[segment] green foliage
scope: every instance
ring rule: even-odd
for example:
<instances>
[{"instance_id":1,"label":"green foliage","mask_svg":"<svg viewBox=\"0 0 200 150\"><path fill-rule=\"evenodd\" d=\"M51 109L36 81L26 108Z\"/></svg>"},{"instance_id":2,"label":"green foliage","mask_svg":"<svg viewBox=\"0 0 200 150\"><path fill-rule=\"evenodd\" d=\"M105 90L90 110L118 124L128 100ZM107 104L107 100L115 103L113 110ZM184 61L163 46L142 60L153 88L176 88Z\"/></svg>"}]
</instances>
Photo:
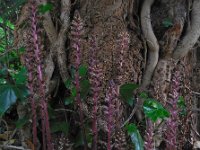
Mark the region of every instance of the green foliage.
<instances>
[{"instance_id":1,"label":"green foliage","mask_svg":"<svg viewBox=\"0 0 200 150\"><path fill-rule=\"evenodd\" d=\"M88 71L87 66L83 65L81 65L78 70L80 77L80 95L82 100L84 100L86 98L90 91L90 85L91 87L89 80L87 78L87 73ZM65 81L65 87L70 90L70 95L64 99L65 106L66 105L73 104L74 100L77 95L77 90L74 83L75 83L75 77L74 79L75 73L75 68L73 67L71 67L71 77Z\"/></svg>"},{"instance_id":2,"label":"green foliage","mask_svg":"<svg viewBox=\"0 0 200 150\"><path fill-rule=\"evenodd\" d=\"M134 102L133 91L138 88L138 85L130 83L126 83L128 84L125 84L121 86L120 87L120 94L124 101L130 105L131 106L133 106Z\"/></svg>"},{"instance_id":3,"label":"green foliage","mask_svg":"<svg viewBox=\"0 0 200 150\"><path fill-rule=\"evenodd\" d=\"M18 99L22 101L25 101L28 94L28 92L27 88L23 85L14 85L7 83L5 84L1 84L0 87L0 116L2 116L11 105L13 105L16 101Z\"/></svg>"},{"instance_id":4,"label":"green foliage","mask_svg":"<svg viewBox=\"0 0 200 150\"><path fill-rule=\"evenodd\" d=\"M17 73L13 75L13 79L14 79L16 84L26 84L27 80L27 71L25 67L23 67L19 69L19 73L18 71Z\"/></svg>"},{"instance_id":5,"label":"green foliage","mask_svg":"<svg viewBox=\"0 0 200 150\"><path fill-rule=\"evenodd\" d=\"M27 85L22 84L18 84L14 86L13 85L13 90L14 90L16 95L20 102L26 102L27 98L27 97L29 94L29 92L26 86Z\"/></svg>"},{"instance_id":6,"label":"green foliage","mask_svg":"<svg viewBox=\"0 0 200 150\"><path fill-rule=\"evenodd\" d=\"M13 47L13 51L7 50L7 47L12 47L13 43L13 33L14 25L9 20L4 17L6 16L0 16L0 25L1 23L0 32L0 39L1 37L0 46L0 55L1 53L0 60L0 116L1 116L18 100L22 101L20 102L25 102L26 98L28 95L28 91L26 87L27 76L27 72L25 68L20 63L20 55L24 52L24 48L20 48L16 50L15 51Z\"/></svg>"},{"instance_id":7,"label":"green foliage","mask_svg":"<svg viewBox=\"0 0 200 150\"><path fill-rule=\"evenodd\" d=\"M187 109L184 98L183 96L180 96L178 100L178 106L180 110L179 114L183 116L185 116L187 112Z\"/></svg>"},{"instance_id":8,"label":"green foliage","mask_svg":"<svg viewBox=\"0 0 200 150\"><path fill-rule=\"evenodd\" d=\"M1 16L3 18L8 18L12 19L12 17L16 17L17 13L19 13L19 11L20 7L26 3L28 1L26 0L13 0L11 1L0 1L0 9L2 13Z\"/></svg>"},{"instance_id":9,"label":"green foliage","mask_svg":"<svg viewBox=\"0 0 200 150\"><path fill-rule=\"evenodd\" d=\"M144 143L142 138L139 132L139 130L138 130L136 125L131 123L131 124L126 125L125 127L128 133L128 134L131 138L132 143L134 144L135 150L144 150Z\"/></svg>"},{"instance_id":10,"label":"green foliage","mask_svg":"<svg viewBox=\"0 0 200 150\"><path fill-rule=\"evenodd\" d=\"M163 26L167 28L173 26L173 24L172 19L168 18L165 18L162 23Z\"/></svg>"},{"instance_id":11,"label":"green foliage","mask_svg":"<svg viewBox=\"0 0 200 150\"><path fill-rule=\"evenodd\" d=\"M2 116L10 106L16 102L17 98L17 97L12 85L8 84L4 85L0 85L0 116Z\"/></svg>"},{"instance_id":12,"label":"green foliage","mask_svg":"<svg viewBox=\"0 0 200 150\"><path fill-rule=\"evenodd\" d=\"M43 14L45 14L47 12L52 11L53 7L53 4L49 3L44 4L39 5L38 9L39 7L39 12Z\"/></svg>"},{"instance_id":13,"label":"green foliage","mask_svg":"<svg viewBox=\"0 0 200 150\"><path fill-rule=\"evenodd\" d=\"M66 134L67 135L69 131L69 124L63 121L64 122L52 122L51 125L51 132L53 133L58 132L62 132Z\"/></svg>"},{"instance_id":14,"label":"green foliage","mask_svg":"<svg viewBox=\"0 0 200 150\"><path fill-rule=\"evenodd\" d=\"M3 19L1 16L0 19L0 25L1 23L4 27L8 27L10 29L14 30L15 27L13 23L12 24L9 20ZM1 36L2 36L2 35L1 34Z\"/></svg>"},{"instance_id":15,"label":"green foliage","mask_svg":"<svg viewBox=\"0 0 200 150\"><path fill-rule=\"evenodd\" d=\"M15 122L16 128L20 129L21 128L26 124L28 123L29 119L30 118L26 116L24 117L19 119Z\"/></svg>"},{"instance_id":16,"label":"green foliage","mask_svg":"<svg viewBox=\"0 0 200 150\"><path fill-rule=\"evenodd\" d=\"M67 105L73 104L74 100L74 97L70 97L72 96L65 98L64 100L64 104Z\"/></svg>"},{"instance_id":17,"label":"green foliage","mask_svg":"<svg viewBox=\"0 0 200 150\"><path fill-rule=\"evenodd\" d=\"M75 146L74 144L75 149L79 147L84 145L84 138L82 132L80 131L77 135L75 139ZM86 138L88 145L89 149L91 147L92 139L92 133L88 130L91 128L87 127L86 130Z\"/></svg>"},{"instance_id":18,"label":"green foliage","mask_svg":"<svg viewBox=\"0 0 200 150\"><path fill-rule=\"evenodd\" d=\"M82 77L86 77L87 73L87 69L88 71L87 66L83 65L82 64L79 68L79 75Z\"/></svg>"},{"instance_id":19,"label":"green foliage","mask_svg":"<svg viewBox=\"0 0 200 150\"><path fill-rule=\"evenodd\" d=\"M85 99L89 93L90 89L90 84L89 80L85 79L81 81L80 84L81 90L80 94L82 99Z\"/></svg>"},{"instance_id":20,"label":"green foliage","mask_svg":"<svg viewBox=\"0 0 200 150\"><path fill-rule=\"evenodd\" d=\"M146 116L152 120L154 122L155 122L159 119L163 119L169 117L169 113L160 103L153 99L147 99L144 101L143 108L144 112Z\"/></svg>"}]
</instances>

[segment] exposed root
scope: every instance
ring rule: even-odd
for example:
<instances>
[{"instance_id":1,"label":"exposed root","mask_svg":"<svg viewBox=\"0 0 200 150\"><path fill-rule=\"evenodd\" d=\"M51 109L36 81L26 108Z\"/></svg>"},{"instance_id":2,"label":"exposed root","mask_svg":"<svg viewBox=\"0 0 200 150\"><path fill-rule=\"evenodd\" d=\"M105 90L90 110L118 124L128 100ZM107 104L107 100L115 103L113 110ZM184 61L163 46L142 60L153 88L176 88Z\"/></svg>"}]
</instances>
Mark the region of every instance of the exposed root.
<instances>
[{"instance_id":1,"label":"exposed root","mask_svg":"<svg viewBox=\"0 0 200 150\"><path fill-rule=\"evenodd\" d=\"M197 41L200 35L200 1L198 0L194 0L192 9L191 20L191 25L188 29L185 36L184 35L183 39L178 45L176 49L173 54L173 59L179 60L180 59L183 57L190 51Z\"/></svg>"},{"instance_id":2,"label":"exposed root","mask_svg":"<svg viewBox=\"0 0 200 150\"><path fill-rule=\"evenodd\" d=\"M141 25L144 36L147 42L148 48L149 46L148 57L146 69L144 73L141 87L144 88L146 88L150 83L153 73L158 61L159 53L159 47L158 43L157 38L156 38L152 28L150 16L151 6L154 2L154 0L145 0L142 7L141 14Z\"/></svg>"},{"instance_id":3,"label":"exposed root","mask_svg":"<svg viewBox=\"0 0 200 150\"><path fill-rule=\"evenodd\" d=\"M66 61L67 57L66 56L65 48L65 44L67 36L67 32L69 28L70 24L70 15L71 5L71 1L69 0L61 0L61 16L62 26L58 36L58 40L59 46L57 49L57 60L61 77L64 83L66 81L68 77Z\"/></svg>"},{"instance_id":4,"label":"exposed root","mask_svg":"<svg viewBox=\"0 0 200 150\"><path fill-rule=\"evenodd\" d=\"M56 40L57 34L56 29L53 23L51 16L49 12L47 12L42 16L44 17L43 20L43 26L45 30L50 42L52 43ZM36 2L40 5L41 4L46 4L47 2L47 0L38 0L38 2Z\"/></svg>"}]
</instances>

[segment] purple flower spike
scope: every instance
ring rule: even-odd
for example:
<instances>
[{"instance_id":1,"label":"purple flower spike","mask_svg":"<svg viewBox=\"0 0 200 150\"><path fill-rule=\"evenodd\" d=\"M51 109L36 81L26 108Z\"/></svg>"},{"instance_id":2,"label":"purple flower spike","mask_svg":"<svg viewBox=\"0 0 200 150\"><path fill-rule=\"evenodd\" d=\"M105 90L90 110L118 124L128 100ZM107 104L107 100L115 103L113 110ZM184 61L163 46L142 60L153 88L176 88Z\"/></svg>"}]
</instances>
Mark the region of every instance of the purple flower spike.
<instances>
[{"instance_id":1,"label":"purple flower spike","mask_svg":"<svg viewBox=\"0 0 200 150\"><path fill-rule=\"evenodd\" d=\"M153 132L154 128L153 130L153 124L151 120L149 119L147 119L145 136L145 140L144 144L145 150L153 150L154 146L154 145L153 142L154 144L153 139Z\"/></svg>"},{"instance_id":2,"label":"purple flower spike","mask_svg":"<svg viewBox=\"0 0 200 150\"><path fill-rule=\"evenodd\" d=\"M178 120L178 116L179 112L178 105L177 105L179 97L180 83L180 72L176 70L172 78L172 86L171 88L172 90L169 101L170 106L169 107L169 111L171 115L169 119L168 119L166 124L167 126L165 134L166 138L166 143L167 141L166 148L168 150L176 150L177 148L177 142Z\"/></svg>"},{"instance_id":3,"label":"purple flower spike","mask_svg":"<svg viewBox=\"0 0 200 150\"><path fill-rule=\"evenodd\" d=\"M111 150L111 146L112 138L111 136L114 130L115 124L116 120L115 122L116 116L116 104L118 100L118 96L117 87L113 80L111 80L107 91L106 94L105 102L106 101L108 105L106 108L105 113L107 117L107 150Z\"/></svg>"},{"instance_id":4,"label":"purple flower spike","mask_svg":"<svg viewBox=\"0 0 200 150\"><path fill-rule=\"evenodd\" d=\"M40 46L37 24L37 14L36 5L33 3L32 2L31 9L31 37L34 54L33 56L36 64L36 69L38 80L36 80L38 86L34 88L39 88L35 90L39 93L39 98L41 109L42 128L43 144L43 148L44 150L47 148L48 150L52 150L53 148L51 141L51 138L48 112L47 107L47 100L45 94L45 85L43 77L43 73L42 68L43 68L42 57L41 44ZM33 121L35 125L35 115ZM34 131L35 133L35 128ZM32 105L34 105L33 103ZM34 109L33 107L32 109ZM34 140L35 142L35 139Z\"/></svg>"},{"instance_id":5,"label":"purple flower spike","mask_svg":"<svg viewBox=\"0 0 200 150\"><path fill-rule=\"evenodd\" d=\"M89 71L89 79L91 84L91 88L93 95L93 109L92 114L93 118L92 123L93 141L93 150L97 150L97 140L98 136L97 121L98 102L99 101L101 86L102 73L102 69L100 68L98 64L99 64L97 60L97 51L99 50L97 44L97 38L92 36L89 41L90 43L90 54Z\"/></svg>"}]
</instances>

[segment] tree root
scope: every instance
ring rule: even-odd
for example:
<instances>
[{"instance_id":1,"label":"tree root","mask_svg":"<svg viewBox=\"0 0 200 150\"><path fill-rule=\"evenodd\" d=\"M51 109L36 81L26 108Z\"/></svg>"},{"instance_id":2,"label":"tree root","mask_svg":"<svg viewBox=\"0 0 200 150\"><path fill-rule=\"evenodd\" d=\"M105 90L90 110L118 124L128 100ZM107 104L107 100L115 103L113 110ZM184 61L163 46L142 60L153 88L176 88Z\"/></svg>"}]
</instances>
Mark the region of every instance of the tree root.
<instances>
[{"instance_id":1,"label":"tree root","mask_svg":"<svg viewBox=\"0 0 200 150\"><path fill-rule=\"evenodd\" d=\"M194 0L192 9L191 20L191 25L188 29L185 36L184 36L182 40L178 45L176 49L173 54L173 59L178 60L185 56L190 51L197 41L200 35L200 1L198 0Z\"/></svg>"},{"instance_id":2,"label":"tree root","mask_svg":"<svg viewBox=\"0 0 200 150\"><path fill-rule=\"evenodd\" d=\"M149 46L148 57L147 64L143 77L142 81L141 88L146 88L150 83L153 73L158 61L159 53L159 47L158 43L157 38L156 38L152 28L150 16L151 6L154 2L154 0L145 0L142 7L141 14L141 25L144 36L147 42L148 48Z\"/></svg>"}]
</instances>

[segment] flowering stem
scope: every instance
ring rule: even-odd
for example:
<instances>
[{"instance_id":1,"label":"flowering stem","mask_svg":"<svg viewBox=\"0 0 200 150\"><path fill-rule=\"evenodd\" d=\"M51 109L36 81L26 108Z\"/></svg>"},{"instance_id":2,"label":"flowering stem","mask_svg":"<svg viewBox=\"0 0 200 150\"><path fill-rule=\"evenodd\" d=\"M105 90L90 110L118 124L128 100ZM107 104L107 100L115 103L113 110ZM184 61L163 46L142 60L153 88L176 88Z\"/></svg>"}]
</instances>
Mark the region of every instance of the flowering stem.
<instances>
[{"instance_id":1,"label":"flowering stem","mask_svg":"<svg viewBox=\"0 0 200 150\"><path fill-rule=\"evenodd\" d=\"M153 143L153 124L151 120L149 119L147 119L146 127L145 140L144 144L145 150L153 150L154 146L153 145L154 141Z\"/></svg>"},{"instance_id":2,"label":"flowering stem","mask_svg":"<svg viewBox=\"0 0 200 150\"><path fill-rule=\"evenodd\" d=\"M178 103L179 96L180 82L180 72L176 70L172 78L172 90L171 99L170 97L169 102L170 106L169 111L171 115L169 119L167 121L167 129L165 133L167 145L166 143L166 149L169 150L173 150L177 149L177 141L176 136L177 138L178 124L178 116L179 112L177 103Z\"/></svg>"},{"instance_id":3,"label":"flowering stem","mask_svg":"<svg viewBox=\"0 0 200 150\"><path fill-rule=\"evenodd\" d=\"M73 19L71 28L72 42L72 47L74 48L75 52L75 58L76 56L75 62L75 66L76 70L75 75L75 85L77 93L76 98L76 102L79 108L80 108L79 111L80 123L84 140L84 149L86 150L87 148L87 141L85 132L84 123L83 106L81 101L81 97L80 92L81 91L80 86L80 80L79 69L81 61L81 36L83 28L82 21L78 12L76 10L74 17L74 21Z\"/></svg>"},{"instance_id":4,"label":"flowering stem","mask_svg":"<svg viewBox=\"0 0 200 150\"><path fill-rule=\"evenodd\" d=\"M39 89L38 94L39 92L40 97L41 109L42 127L43 145L43 149L46 150L46 145L48 150L52 150L53 148L51 141L50 129L49 124L49 120L47 107L47 103L45 93L45 87L42 70L42 63L41 58L42 60L41 52L39 44L37 24L36 11L36 7L33 3L31 7L32 9L31 23L32 31L32 37L34 50L34 54L37 66L37 70Z\"/></svg>"}]
</instances>

